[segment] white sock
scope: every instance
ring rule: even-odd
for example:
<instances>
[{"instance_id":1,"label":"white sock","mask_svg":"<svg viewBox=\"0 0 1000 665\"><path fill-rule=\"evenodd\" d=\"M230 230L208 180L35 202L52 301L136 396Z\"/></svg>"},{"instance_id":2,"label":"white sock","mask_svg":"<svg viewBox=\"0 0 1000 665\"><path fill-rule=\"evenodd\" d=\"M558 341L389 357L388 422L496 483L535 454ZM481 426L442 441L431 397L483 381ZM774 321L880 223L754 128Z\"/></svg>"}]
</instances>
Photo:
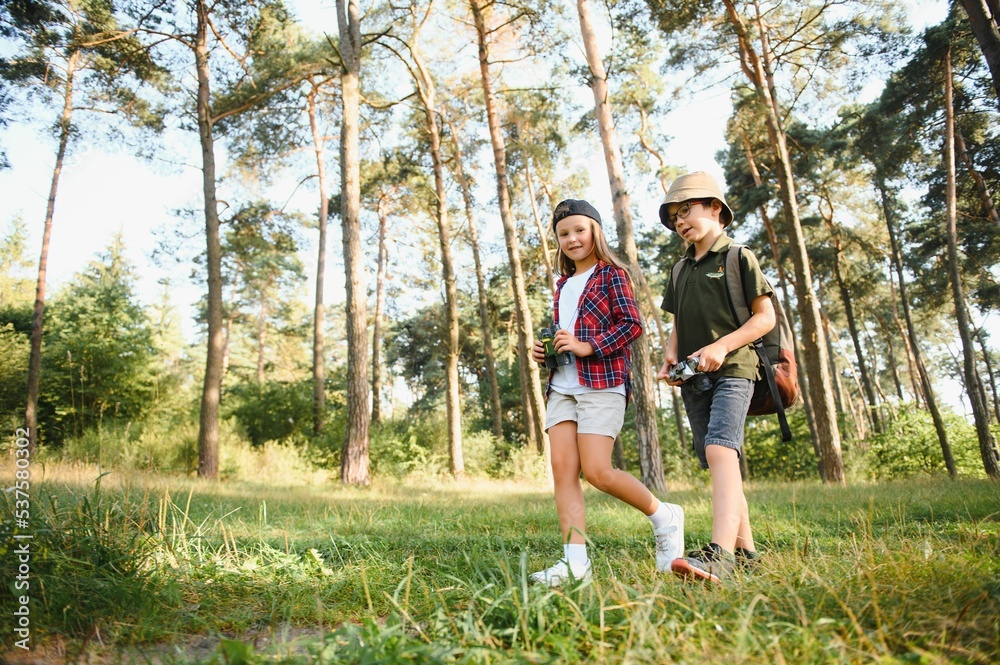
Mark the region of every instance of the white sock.
<instances>
[{"instance_id":1,"label":"white sock","mask_svg":"<svg viewBox=\"0 0 1000 665\"><path fill-rule=\"evenodd\" d=\"M651 515L647 516L651 522L654 529L668 526L674 522L674 514L667 508L667 503L659 502L656 510Z\"/></svg>"},{"instance_id":2,"label":"white sock","mask_svg":"<svg viewBox=\"0 0 1000 665\"><path fill-rule=\"evenodd\" d=\"M588 567L590 564L587 552L587 544L564 544L564 558L573 570L577 570Z\"/></svg>"}]
</instances>

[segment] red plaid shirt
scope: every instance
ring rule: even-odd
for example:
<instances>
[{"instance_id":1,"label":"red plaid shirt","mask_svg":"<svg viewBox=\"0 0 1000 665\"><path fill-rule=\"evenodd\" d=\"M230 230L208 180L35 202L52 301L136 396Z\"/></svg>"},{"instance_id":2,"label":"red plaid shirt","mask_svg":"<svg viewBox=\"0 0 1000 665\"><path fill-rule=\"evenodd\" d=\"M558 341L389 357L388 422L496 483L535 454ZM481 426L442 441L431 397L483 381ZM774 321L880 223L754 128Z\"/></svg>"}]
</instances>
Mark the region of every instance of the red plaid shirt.
<instances>
[{"instance_id":1,"label":"red plaid shirt","mask_svg":"<svg viewBox=\"0 0 1000 665\"><path fill-rule=\"evenodd\" d=\"M631 357L629 345L642 335L641 315L638 309L626 271L600 260L585 285L579 304L579 313L574 326L573 334L579 340L589 342L594 349L594 355L576 358L579 380L582 385L597 389L603 389L625 384L627 402L631 393L631 379L630 375ZM569 276L565 275L558 280L554 300L554 320L559 322L559 299L562 288ZM549 383L550 388L553 371L550 370Z\"/></svg>"}]
</instances>

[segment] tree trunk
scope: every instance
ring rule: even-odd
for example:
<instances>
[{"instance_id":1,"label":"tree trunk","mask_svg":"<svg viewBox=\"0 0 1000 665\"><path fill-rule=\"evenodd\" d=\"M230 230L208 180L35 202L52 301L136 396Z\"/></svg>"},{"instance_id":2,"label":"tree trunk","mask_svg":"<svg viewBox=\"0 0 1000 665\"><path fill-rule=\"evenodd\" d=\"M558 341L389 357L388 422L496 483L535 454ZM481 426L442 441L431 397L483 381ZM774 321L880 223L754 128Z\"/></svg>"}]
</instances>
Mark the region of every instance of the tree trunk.
<instances>
[{"instance_id":1,"label":"tree trunk","mask_svg":"<svg viewBox=\"0 0 1000 665\"><path fill-rule=\"evenodd\" d=\"M620 434L614 440L612 451L612 464L613 468L624 471L627 471L627 466L624 454L623 446L621 440Z\"/></svg>"},{"instance_id":2,"label":"tree trunk","mask_svg":"<svg viewBox=\"0 0 1000 665\"><path fill-rule=\"evenodd\" d=\"M984 468L988 476L995 480L1000 479L1000 458L990 426L988 409L982 398L981 383L976 366L976 353L962 286L957 243L957 207L953 94L952 81L951 52L950 46L945 55L945 100L946 122L945 165L947 177L946 198L946 233L948 252L948 268L960 338L962 342L964 375L967 395L971 404Z\"/></svg>"},{"instance_id":3,"label":"tree trunk","mask_svg":"<svg viewBox=\"0 0 1000 665\"><path fill-rule=\"evenodd\" d=\"M814 412L811 395L809 391L809 376L804 373L799 375L800 391L803 402L803 409L805 413L807 422L807 426L810 432L810 441L816 457L818 473L821 479L825 479L824 455L820 447L818 438ZM796 337L796 353L801 355L802 351L801 344Z\"/></svg>"},{"instance_id":4,"label":"tree trunk","mask_svg":"<svg viewBox=\"0 0 1000 665\"><path fill-rule=\"evenodd\" d=\"M885 357L885 353L877 354L874 350L877 346L871 331L866 328L864 331L864 339L865 345L863 349L866 354L867 362L872 369L873 374L878 374L879 370L879 357ZM882 416L882 407L886 402L886 397L879 382L873 379L872 386L875 394L876 400L880 405L880 419ZM858 394L863 396L863 389L855 376L857 385ZM891 343L890 345L890 355L891 353ZM866 408L863 404L862 408Z\"/></svg>"},{"instance_id":5,"label":"tree trunk","mask_svg":"<svg viewBox=\"0 0 1000 665\"><path fill-rule=\"evenodd\" d=\"M416 27L409 45L411 56L417 69L415 73L418 94L424 110L434 174L436 201L436 218L441 256L442 274L445 290L446 324L446 357L445 361L446 407L448 425L450 470L453 476L460 477L464 474L464 465L461 423L461 403L459 377L459 318L457 300L457 291L451 247L451 233L439 127L436 108L434 83L422 60L418 47L419 27ZM425 11L430 12L431 4Z\"/></svg>"},{"instance_id":6,"label":"tree trunk","mask_svg":"<svg viewBox=\"0 0 1000 665\"><path fill-rule=\"evenodd\" d=\"M1000 102L1000 6L993 0L960 0L969 18L972 31L988 64L998 102Z\"/></svg>"},{"instance_id":7,"label":"tree trunk","mask_svg":"<svg viewBox=\"0 0 1000 665\"><path fill-rule=\"evenodd\" d=\"M997 422L1000 423L1000 395L998 391L996 376L991 358L991 352L986 343L985 336L982 328L979 328L976 334L977 340L980 346L990 383L993 401L993 407Z\"/></svg>"},{"instance_id":8,"label":"tree trunk","mask_svg":"<svg viewBox=\"0 0 1000 665\"><path fill-rule=\"evenodd\" d=\"M258 387L263 386L265 375L265 358L266 336L266 308L267 296L262 294L258 318L257 333L257 345L258 349L257 360L256 376Z\"/></svg>"},{"instance_id":9,"label":"tree trunk","mask_svg":"<svg viewBox=\"0 0 1000 665\"><path fill-rule=\"evenodd\" d=\"M547 232L540 218L531 170L532 162L528 159L524 170L529 199L533 217L539 237L540 249L545 267L551 293L554 295L556 288L556 279L553 267L548 240Z\"/></svg>"},{"instance_id":10,"label":"tree trunk","mask_svg":"<svg viewBox=\"0 0 1000 665\"><path fill-rule=\"evenodd\" d=\"M991 222L1000 226L1000 218L985 180L975 167L969 154L962 133L956 129L955 134L956 147L960 155L976 185L983 205L983 208Z\"/></svg>"},{"instance_id":11,"label":"tree trunk","mask_svg":"<svg viewBox=\"0 0 1000 665\"><path fill-rule=\"evenodd\" d=\"M810 442L816 456L818 474L820 478L824 478L823 456L818 442L814 414L808 384L808 375L803 372L799 374L800 394L810 436ZM796 317L796 310L791 307L790 298L787 287L781 286L783 307L787 317L794 347L796 359L802 357L803 349L798 333L798 325Z\"/></svg>"},{"instance_id":12,"label":"tree trunk","mask_svg":"<svg viewBox=\"0 0 1000 665\"><path fill-rule=\"evenodd\" d=\"M492 431L498 441L503 440L502 409L492 337L492 326L490 322L488 296L478 239L478 233L473 212L473 197L469 180L465 171L460 141L456 128L452 125L451 134L455 155L453 163L462 193L469 229L470 244L475 265L480 323L486 367L485 367L490 393Z\"/></svg>"},{"instance_id":13,"label":"tree trunk","mask_svg":"<svg viewBox=\"0 0 1000 665\"><path fill-rule=\"evenodd\" d=\"M679 390L674 386L667 386L670 390L675 421L675 425L677 429L679 442L682 450L688 450L688 445L687 433L684 424L684 415L685 413L682 401L679 394Z\"/></svg>"},{"instance_id":14,"label":"tree trunk","mask_svg":"<svg viewBox=\"0 0 1000 665\"><path fill-rule=\"evenodd\" d=\"M836 359L839 355L849 367L852 361L846 352L825 308L820 308L827 341L828 356L830 360L830 369L836 388L838 409L840 413L849 412L855 428L855 434L858 441L863 443L868 431L868 420L865 415L865 408L861 399L862 389L855 373L851 372L857 391L859 408L856 404L853 394L845 387L842 375L837 369ZM821 291L818 297L823 298Z\"/></svg>"},{"instance_id":15,"label":"tree trunk","mask_svg":"<svg viewBox=\"0 0 1000 665\"><path fill-rule=\"evenodd\" d=\"M788 284L795 288L795 280L785 271L781 257L779 240L775 228L774 223L769 214L766 205L762 204L757 208L767 236L772 258L778 277L778 287L782 295L783 307L789 319L789 325L793 338L797 358L802 358L802 350L792 318L795 315L788 296L789 291ZM808 392L808 381L801 382L800 391L810 433L812 445L819 461L818 466L820 476L823 477L823 467L820 450L816 436L816 428L814 415ZM744 132L741 137L748 164L756 187L762 186L762 180L750 142Z\"/></svg>"},{"instance_id":16,"label":"tree trunk","mask_svg":"<svg viewBox=\"0 0 1000 665\"><path fill-rule=\"evenodd\" d=\"M667 178L668 165L664 157L654 146L649 137L648 115L646 111L640 103L636 102L634 104L640 116L640 127L636 133L642 147L658 161L659 167L657 171L658 181L665 196L669 192L668 177Z\"/></svg>"},{"instance_id":17,"label":"tree trunk","mask_svg":"<svg viewBox=\"0 0 1000 665\"><path fill-rule=\"evenodd\" d=\"M326 180L324 150L324 142L317 122L316 101L319 85L311 80L312 88L307 98L310 124L317 167L317 175L319 182L319 198L318 221L319 231L313 329L313 435L318 437L322 433L325 423L325 357L324 341L325 311L324 294L326 241L329 204L329 196L326 189Z\"/></svg>"},{"instance_id":18,"label":"tree trunk","mask_svg":"<svg viewBox=\"0 0 1000 665\"><path fill-rule=\"evenodd\" d=\"M26 395L25 422L29 444L28 451L29 459L34 459L39 441L38 433L37 410L40 385L42 340L44 321L48 253L59 181L72 129L71 122L73 106L73 97L75 77L79 55L79 51L73 51L68 60L65 77L64 104L59 123L59 142L50 187L43 230L42 247L39 261L30 337L30 348Z\"/></svg>"},{"instance_id":19,"label":"tree trunk","mask_svg":"<svg viewBox=\"0 0 1000 665\"><path fill-rule=\"evenodd\" d=\"M654 146L648 136L648 118L644 108L639 103L635 104L640 116L641 123L637 135L643 148L658 161L660 166L658 170L658 180L665 196L669 190L667 174L667 163L663 156ZM654 300L651 290L644 274L640 271L642 290L649 307L647 317L651 317L657 327L661 350L664 356L666 352L666 341L667 337L659 307ZM682 401L679 396L679 390L673 386L667 386L670 393L679 442L682 450L686 450L688 446L687 436L684 424L684 413ZM686 249L687 243L681 238L682 246Z\"/></svg>"},{"instance_id":20,"label":"tree trunk","mask_svg":"<svg viewBox=\"0 0 1000 665\"><path fill-rule=\"evenodd\" d=\"M783 294L787 294L786 283L790 282L794 283L785 272L780 255L780 246L773 223L765 205L761 204L758 209L758 213L761 217L768 239L775 268L778 274L779 286ZM762 186L762 180L750 142L745 133L741 137L748 163L756 187ZM784 299L784 305L786 312L791 312L787 298Z\"/></svg>"},{"instance_id":21,"label":"tree trunk","mask_svg":"<svg viewBox=\"0 0 1000 665\"><path fill-rule=\"evenodd\" d=\"M367 354L367 310L364 260L361 245L360 210L360 74L361 47L360 16L357 0L336 0L340 41L342 117L341 130L340 163L342 195L342 238L345 268L346 307L348 356L347 379L347 421L341 460L341 481L348 484L365 485L370 484L369 453L369 384Z\"/></svg>"},{"instance_id":22,"label":"tree trunk","mask_svg":"<svg viewBox=\"0 0 1000 665\"><path fill-rule=\"evenodd\" d=\"M950 476L955 477L957 473L945 426L933 390L931 383L922 359L910 310L901 256L894 227L894 213L889 202L889 193L884 178L876 171L876 187L879 191L890 242L892 258L899 286L899 290L907 332L907 337L913 356L913 362L919 376L921 390L935 426L946 467Z\"/></svg>"},{"instance_id":23,"label":"tree trunk","mask_svg":"<svg viewBox=\"0 0 1000 665\"><path fill-rule=\"evenodd\" d=\"M617 227L619 247L623 249L635 282L641 284L638 257L633 228L629 198L624 180L623 163L611 110L606 72L599 53L588 0L577 0L581 31L591 76L589 82L595 99L595 109L606 165ZM666 491L658 433L655 404L655 381L648 336L642 336L631 345L635 388L633 398L636 410L636 427L641 479L649 489L662 492Z\"/></svg>"},{"instance_id":24,"label":"tree trunk","mask_svg":"<svg viewBox=\"0 0 1000 665\"><path fill-rule=\"evenodd\" d=\"M376 282L376 298L373 322L372 351L372 401L371 422L376 425L382 421L381 397L382 387L381 349L382 337L383 311L385 296L385 279L387 267L387 252L386 239L388 220L384 199L380 199L377 205L377 212L379 220L377 273Z\"/></svg>"},{"instance_id":25,"label":"tree trunk","mask_svg":"<svg viewBox=\"0 0 1000 665\"><path fill-rule=\"evenodd\" d=\"M750 471L748 463L748 460L745 449L739 457L739 466L741 477L744 482L748 482L751 478L750 477Z\"/></svg>"},{"instance_id":26,"label":"tree trunk","mask_svg":"<svg viewBox=\"0 0 1000 665\"><path fill-rule=\"evenodd\" d=\"M829 215L821 211L825 223L831 234L834 244L834 274L847 321L861 378L861 385L869 406L869 417L876 432L881 432L881 424L878 412L878 404L873 387L862 346L853 308L853 300L841 270L841 258L843 251L843 247L839 232L833 225L832 204L828 196L824 196L831 210Z\"/></svg>"},{"instance_id":27,"label":"tree trunk","mask_svg":"<svg viewBox=\"0 0 1000 665\"><path fill-rule=\"evenodd\" d=\"M198 444L199 456L198 477L217 479L219 459L218 443L219 433L219 413L221 397L223 342L222 282L221 265L220 227L216 196L214 142L210 103L209 49L207 41L208 11L203 0L197 0L197 29L195 52L198 83L197 114L203 164L203 189L206 231L206 264L208 284L207 310L208 328L208 344L201 405Z\"/></svg>"},{"instance_id":28,"label":"tree trunk","mask_svg":"<svg viewBox=\"0 0 1000 665\"><path fill-rule=\"evenodd\" d=\"M832 380L829 373L826 347L818 303L813 289L811 271L802 228L799 218L793 172L773 83L771 56L768 34L757 7L757 19L762 45L760 58L754 50L745 23L737 12L732 0L724 0L728 15L739 39L740 58L744 72L754 86L758 100L765 114L769 137L774 152L778 169L777 177L783 205L785 209L789 245L795 270L795 285L802 330L803 359L808 381L819 449L823 458L824 481L845 484L845 479L839 432L833 400Z\"/></svg>"},{"instance_id":29,"label":"tree trunk","mask_svg":"<svg viewBox=\"0 0 1000 665\"><path fill-rule=\"evenodd\" d=\"M231 337L231 331L233 320L232 315L224 316L224 327L222 361L222 374L224 382L230 363Z\"/></svg>"},{"instance_id":30,"label":"tree trunk","mask_svg":"<svg viewBox=\"0 0 1000 665\"><path fill-rule=\"evenodd\" d=\"M540 384L538 366L530 359L530 341L532 337L532 321L526 293L520 255L517 228L512 213L507 178L506 153L499 116L495 104L492 88L487 40L488 36L480 0L468 0L476 26L481 77L495 167L497 192L512 278L517 333L520 377L525 418L525 430L530 444L534 444L540 453L544 455L549 470L550 449L548 439L543 427L544 404Z\"/></svg>"},{"instance_id":31,"label":"tree trunk","mask_svg":"<svg viewBox=\"0 0 1000 665\"><path fill-rule=\"evenodd\" d=\"M899 370L895 360L895 352L892 340L899 331L898 327L894 331L882 317L877 317L881 329L884 335L887 348L887 352L886 357L891 375L898 399L903 403L906 399L899 374Z\"/></svg>"},{"instance_id":32,"label":"tree trunk","mask_svg":"<svg viewBox=\"0 0 1000 665\"><path fill-rule=\"evenodd\" d=\"M914 402L918 405L927 404L923 392L920 374L908 330L908 326L900 319L898 303L903 301L903 295L897 296L893 271L890 270L889 275L890 295L892 307L893 321L902 338L909 377L914 397ZM887 211L888 202L883 195L883 212ZM895 241L890 233L890 249ZM895 259L890 257L893 267L895 268ZM897 275L901 269L901 263L897 270Z\"/></svg>"},{"instance_id":33,"label":"tree trunk","mask_svg":"<svg viewBox=\"0 0 1000 665\"><path fill-rule=\"evenodd\" d=\"M832 337L832 326L825 308L820 308L821 322L824 331L824 335L826 342L828 365L834 391L834 401L838 414L847 411L848 407L847 402L850 398L845 396L845 392L836 367L836 355L834 349L834 341ZM817 290L817 298L822 302L824 299L824 295L821 284Z\"/></svg>"}]
</instances>

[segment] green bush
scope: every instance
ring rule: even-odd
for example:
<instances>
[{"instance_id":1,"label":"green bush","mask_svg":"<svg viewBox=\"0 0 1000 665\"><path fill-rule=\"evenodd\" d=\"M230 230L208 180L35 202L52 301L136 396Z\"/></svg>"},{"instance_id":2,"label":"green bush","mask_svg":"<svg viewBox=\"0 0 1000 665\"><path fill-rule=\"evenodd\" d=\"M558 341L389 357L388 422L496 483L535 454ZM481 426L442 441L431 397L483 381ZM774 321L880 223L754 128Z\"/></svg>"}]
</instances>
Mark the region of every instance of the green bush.
<instances>
[{"instance_id":1,"label":"green bush","mask_svg":"<svg viewBox=\"0 0 1000 665\"><path fill-rule=\"evenodd\" d=\"M30 340L29 336L18 331L13 323L4 323L4 316L6 312L0 310L0 413L16 413L23 412L25 405L25 394L27 383L27 372L30 349Z\"/></svg>"},{"instance_id":2,"label":"green bush","mask_svg":"<svg viewBox=\"0 0 1000 665\"><path fill-rule=\"evenodd\" d=\"M886 420L884 432L873 435L867 442L867 450L859 446L850 457L855 473L879 480L903 478L920 474L930 474L942 472L946 469L939 439L929 412L912 404L905 404L892 420ZM946 410L942 415L958 474L983 477L984 473L975 427L961 415Z\"/></svg>"},{"instance_id":3,"label":"green bush","mask_svg":"<svg viewBox=\"0 0 1000 665\"><path fill-rule=\"evenodd\" d=\"M532 447L522 446L511 451L508 456L500 465L495 475L499 478L516 480L528 484L542 484L546 482L548 471L545 458Z\"/></svg>"},{"instance_id":4,"label":"green bush","mask_svg":"<svg viewBox=\"0 0 1000 665\"><path fill-rule=\"evenodd\" d=\"M371 430L370 443L371 468L374 475L386 475L398 478L417 473L428 475L444 474L449 472L449 445L446 415L442 412L428 412L421 419L396 418L382 422ZM466 475L485 476L497 473L499 468L498 452L502 446L489 431L463 432L462 447Z\"/></svg>"},{"instance_id":5,"label":"green bush","mask_svg":"<svg viewBox=\"0 0 1000 665\"><path fill-rule=\"evenodd\" d=\"M755 480L798 480L813 479L818 476L818 461L811 443L811 437L804 409L796 408L786 413L792 434L792 441L782 442L779 422L776 415L748 417L745 432L744 449L751 478Z\"/></svg>"},{"instance_id":6,"label":"green bush","mask_svg":"<svg viewBox=\"0 0 1000 665\"><path fill-rule=\"evenodd\" d=\"M463 456L466 475L485 476L490 475L498 469L498 452L500 446L495 436L490 431L479 431L463 434Z\"/></svg>"},{"instance_id":7,"label":"green bush","mask_svg":"<svg viewBox=\"0 0 1000 665\"><path fill-rule=\"evenodd\" d=\"M228 392L229 413L234 417L240 428L253 445L260 445L268 441L287 441L293 438L304 440L311 437L313 417L313 382L309 379L293 382L268 381L261 386L254 384L237 384Z\"/></svg>"},{"instance_id":8,"label":"green bush","mask_svg":"<svg viewBox=\"0 0 1000 665\"><path fill-rule=\"evenodd\" d=\"M83 431L79 436L68 437L60 447L46 449L46 453L68 462L96 463L104 468L129 469L148 471L171 471L189 473L197 469L197 449L198 423L195 416L186 418L151 419L142 424L110 420L101 425ZM220 427L220 439L231 435L231 428L222 423Z\"/></svg>"},{"instance_id":9,"label":"green bush","mask_svg":"<svg viewBox=\"0 0 1000 665\"><path fill-rule=\"evenodd\" d=\"M331 473L326 469L337 468L318 464L310 446L270 441L256 447L230 434L220 440L220 479L228 481L259 482L264 478L271 482L281 482L287 485L316 484L329 480Z\"/></svg>"},{"instance_id":10,"label":"green bush","mask_svg":"<svg viewBox=\"0 0 1000 665\"><path fill-rule=\"evenodd\" d=\"M408 427L400 427L405 423L393 420L371 430L369 453L373 475L401 478L417 470L430 470L431 451L427 446L420 443L417 431Z\"/></svg>"}]
</instances>

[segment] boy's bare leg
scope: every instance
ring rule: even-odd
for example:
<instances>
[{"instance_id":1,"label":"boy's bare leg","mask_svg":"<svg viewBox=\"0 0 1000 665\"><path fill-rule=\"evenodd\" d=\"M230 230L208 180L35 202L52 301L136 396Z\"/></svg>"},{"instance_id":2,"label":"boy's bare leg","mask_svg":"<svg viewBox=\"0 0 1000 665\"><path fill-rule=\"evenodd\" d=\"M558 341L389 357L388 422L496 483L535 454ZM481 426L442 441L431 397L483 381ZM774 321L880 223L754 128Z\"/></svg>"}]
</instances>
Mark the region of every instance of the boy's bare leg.
<instances>
[{"instance_id":1,"label":"boy's bare leg","mask_svg":"<svg viewBox=\"0 0 1000 665\"><path fill-rule=\"evenodd\" d=\"M736 540L736 547L751 551L755 551L756 549L752 534L749 518L748 504L744 495L742 498L742 505L740 525Z\"/></svg>"},{"instance_id":2,"label":"boy's bare leg","mask_svg":"<svg viewBox=\"0 0 1000 665\"><path fill-rule=\"evenodd\" d=\"M614 438L593 434L578 434L580 461L584 475L589 483L596 488L632 506L648 516L653 514L659 505L659 501L635 476L612 467L611 460Z\"/></svg>"},{"instance_id":3,"label":"boy's bare leg","mask_svg":"<svg viewBox=\"0 0 1000 665\"><path fill-rule=\"evenodd\" d=\"M586 512L582 490L579 478L581 464L577 441L576 423L572 421L564 421L549 428L549 435L556 507L559 519L563 543L578 544L586 544L585 531Z\"/></svg>"},{"instance_id":4,"label":"boy's bare leg","mask_svg":"<svg viewBox=\"0 0 1000 665\"><path fill-rule=\"evenodd\" d=\"M737 451L720 445L707 445L705 450L712 481L712 504L713 516L712 541L731 553L734 552L737 540L747 509L743 489ZM746 528L749 535L749 521Z\"/></svg>"}]
</instances>

